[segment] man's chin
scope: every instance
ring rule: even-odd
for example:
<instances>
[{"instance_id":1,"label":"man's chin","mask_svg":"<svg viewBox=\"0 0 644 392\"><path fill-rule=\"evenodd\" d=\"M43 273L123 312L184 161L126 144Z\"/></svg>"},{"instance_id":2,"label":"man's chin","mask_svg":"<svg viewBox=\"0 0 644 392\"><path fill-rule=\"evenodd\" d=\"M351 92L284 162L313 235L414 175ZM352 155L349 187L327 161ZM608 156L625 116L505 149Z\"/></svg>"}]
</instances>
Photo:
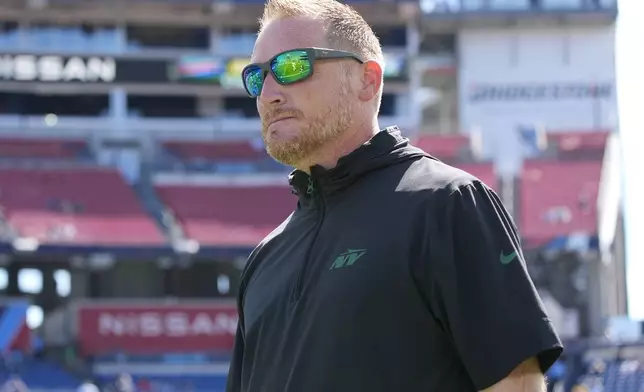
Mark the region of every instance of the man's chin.
<instances>
[{"instance_id":1,"label":"man's chin","mask_svg":"<svg viewBox=\"0 0 644 392\"><path fill-rule=\"evenodd\" d=\"M302 151L291 146L283 146L272 144L267 144L266 148L269 155L276 161L280 163L285 165L294 167L303 159L302 155Z\"/></svg>"},{"instance_id":2,"label":"man's chin","mask_svg":"<svg viewBox=\"0 0 644 392\"><path fill-rule=\"evenodd\" d=\"M294 129L291 127L276 127L270 126L267 130L264 136L268 143L272 143L277 145L297 143L299 138L301 137L301 131L298 129Z\"/></svg>"}]
</instances>

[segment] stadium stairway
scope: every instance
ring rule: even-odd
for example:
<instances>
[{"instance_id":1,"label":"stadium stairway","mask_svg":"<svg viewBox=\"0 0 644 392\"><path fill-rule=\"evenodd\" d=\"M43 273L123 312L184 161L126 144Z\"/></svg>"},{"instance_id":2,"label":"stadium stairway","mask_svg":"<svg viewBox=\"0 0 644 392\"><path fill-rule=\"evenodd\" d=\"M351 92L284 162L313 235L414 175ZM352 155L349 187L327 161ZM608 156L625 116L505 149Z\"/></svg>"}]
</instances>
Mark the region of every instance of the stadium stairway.
<instances>
[{"instance_id":1,"label":"stadium stairway","mask_svg":"<svg viewBox=\"0 0 644 392\"><path fill-rule=\"evenodd\" d=\"M16 238L17 234L15 230L4 217L0 211L0 241L5 242L10 242Z\"/></svg>"},{"instance_id":2,"label":"stadium stairway","mask_svg":"<svg viewBox=\"0 0 644 392\"><path fill-rule=\"evenodd\" d=\"M132 185L133 188L149 215L153 217L157 225L170 243L176 243L185 241L185 235L181 226L170 209L163 204L159 198L151 184L145 179L140 182ZM143 178L147 178L145 175Z\"/></svg>"}]
</instances>

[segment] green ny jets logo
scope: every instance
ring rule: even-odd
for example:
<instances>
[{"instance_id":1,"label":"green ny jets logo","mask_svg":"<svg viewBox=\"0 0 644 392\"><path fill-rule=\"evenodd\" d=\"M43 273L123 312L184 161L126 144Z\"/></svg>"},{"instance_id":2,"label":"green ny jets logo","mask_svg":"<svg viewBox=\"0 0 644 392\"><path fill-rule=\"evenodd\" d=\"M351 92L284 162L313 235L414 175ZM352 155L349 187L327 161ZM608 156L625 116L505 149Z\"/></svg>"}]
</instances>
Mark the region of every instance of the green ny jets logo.
<instances>
[{"instance_id":1,"label":"green ny jets logo","mask_svg":"<svg viewBox=\"0 0 644 392\"><path fill-rule=\"evenodd\" d=\"M349 249L337 257L334 261L330 269L330 270L335 269L346 267L353 265L356 261L366 253L366 249Z\"/></svg>"}]
</instances>

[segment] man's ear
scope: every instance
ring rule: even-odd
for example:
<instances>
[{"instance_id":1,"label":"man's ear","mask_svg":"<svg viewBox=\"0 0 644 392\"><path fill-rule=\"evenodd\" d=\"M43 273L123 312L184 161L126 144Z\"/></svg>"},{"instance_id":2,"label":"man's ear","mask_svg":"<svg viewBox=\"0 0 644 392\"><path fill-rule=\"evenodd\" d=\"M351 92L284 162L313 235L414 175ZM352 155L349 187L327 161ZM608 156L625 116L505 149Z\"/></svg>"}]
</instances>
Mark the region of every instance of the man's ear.
<instances>
[{"instance_id":1,"label":"man's ear","mask_svg":"<svg viewBox=\"0 0 644 392\"><path fill-rule=\"evenodd\" d=\"M358 96L362 101L369 101L376 97L383 83L383 67L377 62L373 60L369 60L361 65L361 84Z\"/></svg>"}]
</instances>

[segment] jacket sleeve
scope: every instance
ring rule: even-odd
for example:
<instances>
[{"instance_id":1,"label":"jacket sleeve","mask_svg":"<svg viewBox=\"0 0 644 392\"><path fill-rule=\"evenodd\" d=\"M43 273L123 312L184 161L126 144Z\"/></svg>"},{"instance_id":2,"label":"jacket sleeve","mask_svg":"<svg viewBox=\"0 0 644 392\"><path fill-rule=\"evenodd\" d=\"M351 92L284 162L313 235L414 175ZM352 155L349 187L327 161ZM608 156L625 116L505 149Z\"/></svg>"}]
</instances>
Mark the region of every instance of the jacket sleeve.
<instances>
[{"instance_id":1,"label":"jacket sleeve","mask_svg":"<svg viewBox=\"0 0 644 392\"><path fill-rule=\"evenodd\" d=\"M433 215L437 218L431 235L435 237L427 247L430 260L423 260L427 267L424 281L420 282L433 315L451 340L464 366L478 390L483 390L500 381L522 362L536 356L544 373L562 353L562 345L547 316L538 294L528 274L516 228L511 218L495 192L477 180L454 188L444 194L445 202Z\"/></svg>"},{"instance_id":2,"label":"jacket sleeve","mask_svg":"<svg viewBox=\"0 0 644 392\"><path fill-rule=\"evenodd\" d=\"M240 316L240 321L237 327L233 351L226 383L226 392L241 392L241 376L244 347L244 341L241 324L241 314Z\"/></svg>"},{"instance_id":3,"label":"jacket sleeve","mask_svg":"<svg viewBox=\"0 0 644 392\"><path fill-rule=\"evenodd\" d=\"M243 305L243 298L244 284L242 283L237 299L238 319L233 350L226 383L226 392L242 392L242 371L243 357L245 349L244 328Z\"/></svg>"}]
</instances>

